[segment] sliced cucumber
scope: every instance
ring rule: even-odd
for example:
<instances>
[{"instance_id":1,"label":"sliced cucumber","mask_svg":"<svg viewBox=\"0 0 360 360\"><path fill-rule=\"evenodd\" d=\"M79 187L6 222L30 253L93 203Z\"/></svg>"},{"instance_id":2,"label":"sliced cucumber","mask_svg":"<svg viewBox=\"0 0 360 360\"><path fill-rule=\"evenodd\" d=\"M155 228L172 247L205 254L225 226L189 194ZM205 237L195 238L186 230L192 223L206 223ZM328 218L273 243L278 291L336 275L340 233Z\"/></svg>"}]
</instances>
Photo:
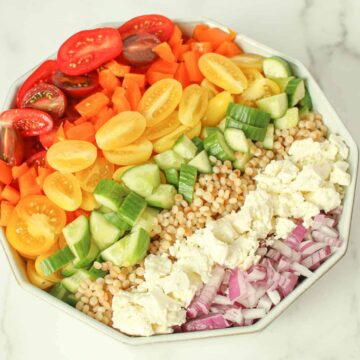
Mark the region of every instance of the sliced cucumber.
<instances>
[{"instance_id":1,"label":"sliced cucumber","mask_svg":"<svg viewBox=\"0 0 360 360\"><path fill-rule=\"evenodd\" d=\"M52 287L49 293L53 296L62 301L72 306L75 306L77 301L76 300L73 294L69 292L66 288L62 283L63 282L59 282Z\"/></svg>"},{"instance_id":2,"label":"sliced cucumber","mask_svg":"<svg viewBox=\"0 0 360 360\"><path fill-rule=\"evenodd\" d=\"M87 255L89 251L90 247L90 241L91 237L90 232L89 221L85 215L81 215L63 228L63 234L67 244L75 256L81 259Z\"/></svg>"},{"instance_id":3,"label":"sliced cucumber","mask_svg":"<svg viewBox=\"0 0 360 360\"><path fill-rule=\"evenodd\" d=\"M105 206L101 206L97 209L95 210L103 214L112 213L113 211L113 210Z\"/></svg>"},{"instance_id":4,"label":"sliced cucumber","mask_svg":"<svg viewBox=\"0 0 360 360\"><path fill-rule=\"evenodd\" d=\"M70 292L74 294L76 293L81 283L87 279L92 279L92 278L88 271L83 269L79 269L71 276L63 279L61 282L66 289Z\"/></svg>"},{"instance_id":5,"label":"sliced cucumber","mask_svg":"<svg viewBox=\"0 0 360 360\"><path fill-rule=\"evenodd\" d=\"M121 217L116 212L112 212L110 213L104 214L105 219L112 224L118 228L121 232L121 236L123 236L125 232L131 229L131 226L121 219Z\"/></svg>"},{"instance_id":6,"label":"sliced cucumber","mask_svg":"<svg viewBox=\"0 0 360 360\"><path fill-rule=\"evenodd\" d=\"M257 127L237 121L229 121L229 127L232 127L240 129L245 133L246 137L252 140L257 141L263 141L265 137L267 128L263 128Z\"/></svg>"},{"instance_id":7,"label":"sliced cucumber","mask_svg":"<svg viewBox=\"0 0 360 360\"><path fill-rule=\"evenodd\" d=\"M215 132L221 132L221 130L217 127L204 127L201 134L202 138L204 139L210 135Z\"/></svg>"},{"instance_id":8,"label":"sliced cucumber","mask_svg":"<svg viewBox=\"0 0 360 360\"><path fill-rule=\"evenodd\" d=\"M189 165L194 167L201 173L212 173L212 167L208 156L206 151L204 150L203 150L192 159L188 164Z\"/></svg>"},{"instance_id":9,"label":"sliced cucumber","mask_svg":"<svg viewBox=\"0 0 360 360\"><path fill-rule=\"evenodd\" d=\"M275 128L282 129L289 129L294 127L298 124L299 118L299 111L297 107L293 107L293 108L288 109L284 116L274 121Z\"/></svg>"},{"instance_id":10,"label":"sliced cucumber","mask_svg":"<svg viewBox=\"0 0 360 360\"><path fill-rule=\"evenodd\" d=\"M190 165L182 165L180 171L179 185L179 189L178 190L181 195L183 195L184 199L190 204L192 203L194 190L195 185L197 177L197 169L194 167Z\"/></svg>"},{"instance_id":11,"label":"sliced cucumber","mask_svg":"<svg viewBox=\"0 0 360 360\"><path fill-rule=\"evenodd\" d=\"M254 108L240 104L231 103L228 107L225 128L234 127L237 127L232 125L235 120L236 121L248 124L257 127L261 127L266 128L270 121L270 114L262 110Z\"/></svg>"},{"instance_id":12,"label":"sliced cucumber","mask_svg":"<svg viewBox=\"0 0 360 360\"><path fill-rule=\"evenodd\" d=\"M300 113L301 115L309 113L313 108L311 97L307 89L305 87L305 93L304 97L299 103L300 109Z\"/></svg>"},{"instance_id":13,"label":"sliced cucumber","mask_svg":"<svg viewBox=\"0 0 360 360\"><path fill-rule=\"evenodd\" d=\"M131 266L141 261L145 256L149 247L150 239L149 235L143 228L139 228L111 246L107 249L102 252L101 255L104 260L109 261L118 266Z\"/></svg>"},{"instance_id":14,"label":"sliced cucumber","mask_svg":"<svg viewBox=\"0 0 360 360\"><path fill-rule=\"evenodd\" d=\"M133 232L140 228L142 228L150 234L153 229L154 225L154 220L157 216L159 212L159 210L154 208L148 207L147 207L133 228Z\"/></svg>"},{"instance_id":15,"label":"sliced cucumber","mask_svg":"<svg viewBox=\"0 0 360 360\"><path fill-rule=\"evenodd\" d=\"M121 178L127 187L133 191L144 197L149 196L153 191L160 183L160 171L158 165L154 164L145 164L143 165L135 166L124 172Z\"/></svg>"},{"instance_id":16,"label":"sliced cucumber","mask_svg":"<svg viewBox=\"0 0 360 360\"><path fill-rule=\"evenodd\" d=\"M239 153L238 155L237 153L237 158L233 163L234 168L241 170L243 173L245 169L245 166L247 163L252 157L251 153Z\"/></svg>"},{"instance_id":17,"label":"sliced cucumber","mask_svg":"<svg viewBox=\"0 0 360 360\"><path fill-rule=\"evenodd\" d=\"M295 77L293 76L289 76L291 77L279 78L270 78L279 85L280 89L281 92L285 92L286 87L289 81Z\"/></svg>"},{"instance_id":18,"label":"sliced cucumber","mask_svg":"<svg viewBox=\"0 0 360 360\"><path fill-rule=\"evenodd\" d=\"M248 140L246 137L244 132L240 129L231 128L227 128L224 133L224 136L227 143L234 151L238 151L246 153L249 152L250 148Z\"/></svg>"},{"instance_id":19,"label":"sliced cucumber","mask_svg":"<svg viewBox=\"0 0 360 360\"><path fill-rule=\"evenodd\" d=\"M288 108L288 98L286 93L281 93L276 95L257 100L256 103L259 108L268 113L269 113L272 118L275 119L280 117L283 116Z\"/></svg>"},{"instance_id":20,"label":"sliced cucumber","mask_svg":"<svg viewBox=\"0 0 360 360\"><path fill-rule=\"evenodd\" d=\"M165 173L166 179L169 184L173 185L177 188L178 187L179 179L179 171L176 169L165 169Z\"/></svg>"},{"instance_id":21,"label":"sliced cucumber","mask_svg":"<svg viewBox=\"0 0 360 360\"><path fill-rule=\"evenodd\" d=\"M74 274L77 270L74 265L74 263L73 261L65 265L61 270L61 274L66 277L68 277Z\"/></svg>"},{"instance_id":22,"label":"sliced cucumber","mask_svg":"<svg viewBox=\"0 0 360 360\"><path fill-rule=\"evenodd\" d=\"M146 198L146 202L151 206L153 206L159 208L167 209L171 209L172 207L175 203L175 196L177 192L174 186L169 184L160 184L156 190L148 197Z\"/></svg>"},{"instance_id":23,"label":"sliced cucumber","mask_svg":"<svg viewBox=\"0 0 360 360\"><path fill-rule=\"evenodd\" d=\"M111 223L105 219L105 215L97 211L92 211L90 218L90 225L91 233L96 244L100 250L102 250L108 247L118 240L122 235L124 233Z\"/></svg>"},{"instance_id":24,"label":"sliced cucumber","mask_svg":"<svg viewBox=\"0 0 360 360\"><path fill-rule=\"evenodd\" d=\"M98 278L104 278L107 273L108 272L103 271L99 269L97 269L92 266L88 271L89 274L94 280Z\"/></svg>"},{"instance_id":25,"label":"sliced cucumber","mask_svg":"<svg viewBox=\"0 0 360 360\"><path fill-rule=\"evenodd\" d=\"M198 150L198 152L202 151L204 149L204 145L202 140L197 136L193 138L192 141L196 146Z\"/></svg>"},{"instance_id":26,"label":"sliced cucumber","mask_svg":"<svg viewBox=\"0 0 360 360\"><path fill-rule=\"evenodd\" d=\"M263 147L266 149L271 150L273 149L274 137L274 126L273 124L269 124L267 128L267 130L263 143Z\"/></svg>"},{"instance_id":27,"label":"sliced cucumber","mask_svg":"<svg viewBox=\"0 0 360 360\"><path fill-rule=\"evenodd\" d=\"M40 267L45 276L51 275L52 274L71 262L75 257L73 253L70 248L67 246L59 250L45 259L40 263Z\"/></svg>"},{"instance_id":28,"label":"sliced cucumber","mask_svg":"<svg viewBox=\"0 0 360 360\"><path fill-rule=\"evenodd\" d=\"M168 150L155 156L154 159L160 169L164 170L167 169L180 169L181 164L185 163L186 162L183 157L178 154L173 150Z\"/></svg>"},{"instance_id":29,"label":"sliced cucumber","mask_svg":"<svg viewBox=\"0 0 360 360\"><path fill-rule=\"evenodd\" d=\"M295 78L291 80L290 80L286 88L286 93L288 97L289 106L292 107L299 103L299 101L303 99L305 95L305 90L304 79Z\"/></svg>"},{"instance_id":30,"label":"sliced cucumber","mask_svg":"<svg viewBox=\"0 0 360 360\"><path fill-rule=\"evenodd\" d=\"M73 261L74 267L78 269L81 268L86 268L90 266L95 260L100 253L100 251L98 247L94 241L92 239L90 249L87 255L87 256L82 259L77 258Z\"/></svg>"},{"instance_id":31,"label":"sliced cucumber","mask_svg":"<svg viewBox=\"0 0 360 360\"><path fill-rule=\"evenodd\" d=\"M212 155L219 159L223 161L228 160L232 161L235 160L234 153L231 149L227 144L225 140L224 136L220 131L216 131L205 138L204 142L204 146L208 154Z\"/></svg>"},{"instance_id":32,"label":"sliced cucumber","mask_svg":"<svg viewBox=\"0 0 360 360\"><path fill-rule=\"evenodd\" d=\"M275 56L273 57L269 57L264 59L263 64L263 70L266 77L271 78L283 78L292 76L292 71L290 66L288 62L281 58L279 57Z\"/></svg>"},{"instance_id":33,"label":"sliced cucumber","mask_svg":"<svg viewBox=\"0 0 360 360\"><path fill-rule=\"evenodd\" d=\"M113 180L107 179L102 179L96 187L94 192L94 196L97 202L102 206L109 208L113 211L117 211L121 205L123 198L128 194L128 189L122 184L120 184Z\"/></svg>"},{"instance_id":34,"label":"sliced cucumber","mask_svg":"<svg viewBox=\"0 0 360 360\"><path fill-rule=\"evenodd\" d=\"M127 195L122 204L118 212L118 214L121 218L123 220L128 224L132 226L136 223L145 209L147 205L145 199L136 193L132 192Z\"/></svg>"},{"instance_id":35,"label":"sliced cucumber","mask_svg":"<svg viewBox=\"0 0 360 360\"><path fill-rule=\"evenodd\" d=\"M223 132L225 131L226 123L226 117L217 125L217 129L218 128Z\"/></svg>"},{"instance_id":36,"label":"sliced cucumber","mask_svg":"<svg viewBox=\"0 0 360 360\"><path fill-rule=\"evenodd\" d=\"M173 147L174 152L181 156L183 158L187 160L189 160L193 158L197 152L197 148L195 144L185 135L182 135L176 142L174 146Z\"/></svg>"}]
</instances>

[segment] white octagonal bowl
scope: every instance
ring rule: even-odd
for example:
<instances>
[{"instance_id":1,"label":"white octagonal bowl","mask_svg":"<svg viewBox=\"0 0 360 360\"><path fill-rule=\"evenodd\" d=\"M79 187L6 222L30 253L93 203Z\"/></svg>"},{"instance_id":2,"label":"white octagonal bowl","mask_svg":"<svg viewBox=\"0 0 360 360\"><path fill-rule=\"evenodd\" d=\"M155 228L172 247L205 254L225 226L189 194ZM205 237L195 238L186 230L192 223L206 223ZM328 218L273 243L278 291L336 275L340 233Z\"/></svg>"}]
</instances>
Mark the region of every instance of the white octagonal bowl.
<instances>
[{"instance_id":1,"label":"white octagonal bowl","mask_svg":"<svg viewBox=\"0 0 360 360\"><path fill-rule=\"evenodd\" d=\"M238 34L236 38L237 43L247 52L257 53L264 56L277 55L287 60L291 65L296 75L305 79L312 98L315 110L322 114L325 123L331 131L342 136L350 150L349 158L351 177L351 183L347 189L344 201L344 207L339 226L340 236L343 241L342 246L314 272L313 276L302 281L292 292L270 311L268 315L251 326L194 332L159 335L148 337L134 337L128 336L93 319L34 286L27 280L24 262L9 245L1 228L0 229L0 240L16 280L23 289L49 303L73 317L80 320L112 338L125 343L135 345L161 342L165 342L204 338L238 334L244 334L256 332L264 329L312 285L334 266L346 253L348 245L357 173L358 161L358 150L355 142L346 127L328 101L319 86L309 72L301 62L266 46L242 34ZM175 21L185 33L190 34L195 24L202 23L219 27L226 31L226 27L214 21L205 19L197 20L181 20ZM32 71L31 70L11 84L3 109L7 109L11 107L17 91L20 85ZM97 26L113 26L118 27L122 23L106 23ZM55 58L54 54L49 58Z\"/></svg>"}]
</instances>

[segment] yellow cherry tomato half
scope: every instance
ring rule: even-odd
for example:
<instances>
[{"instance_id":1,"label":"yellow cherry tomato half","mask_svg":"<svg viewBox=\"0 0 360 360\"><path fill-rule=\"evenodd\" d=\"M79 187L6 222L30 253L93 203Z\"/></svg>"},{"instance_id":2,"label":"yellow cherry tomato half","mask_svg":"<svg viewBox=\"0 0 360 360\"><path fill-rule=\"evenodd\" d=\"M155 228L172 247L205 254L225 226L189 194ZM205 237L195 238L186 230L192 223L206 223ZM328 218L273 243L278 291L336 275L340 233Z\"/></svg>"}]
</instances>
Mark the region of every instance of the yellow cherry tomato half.
<instances>
[{"instance_id":1,"label":"yellow cherry tomato half","mask_svg":"<svg viewBox=\"0 0 360 360\"><path fill-rule=\"evenodd\" d=\"M59 271L55 272L50 275L46 276L43 272L41 266L40 267L41 262L59 250L59 247L57 243L56 246L53 247L46 253L38 256L35 261L35 269L37 274L42 278L48 281L56 283L61 281L62 277Z\"/></svg>"},{"instance_id":2,"label":"yellow cherry tomato half","mask_svg":"<svg viewBox=\"0 0 360 360\"><path fill-rule=\"evenodd\" d=\"M205 79L207 78L203 79L200 85L206 90L207 90L208 96L208 100L209 100L213 97L217 95L219 92L218 88L207 79Z\"/></svg>"},{"instance_id":3,"label":"yellow cherry tomato half","mask_svg":"<svg viewBox=\"0 0 360 360\"><path fill-rule=\"evenodd\" d=\"M90 166L95 162L97 155L97 150L96 146L91 143L86 141L76 140L63 140L65 141L58 142L52 145L47 152L46 159L49 165L56 170L60 171L64 173L68 173L80 171Z\"/></svg>"},{"instance_id":4,"label":"yellow cherry tomato half","mask_svg":"<svg viewBox=\"0 0 360 360\"><path fill-rule=\"evenodd\" d=\"M242 69L243 72L247 79L248 79L249 85L250 87L250 83L258 79L264 78L264 77L260 71L256 69L250 68L249 68Z\"/></svg>"},{"instance_id":5,"label":"yellow cherry tomato half","mask_svg":"<svg viewBox=\"0 0 360 360\"><path fill-rule=\"evenodd\" d=\"M94 163L94 164L89 167L88 168L76 173L75 175L82 189L87 192L93 192L100 180L105 179L111 179L114 171L114 165L102 157L98 157Z\"/></svg>"},{"instance_id":6,"label":"yellow cherry tomato half","mask_svg":"<svg viewBox=\"0 0 360 360\"><path fill-rule=\"evenodd\" d=\"M57 171L46 177L43 186L43 190L47 197L58 206L64 210L69 211L73 211L79 208L81 204L82 200L82 194L80 186L78 181L74 175L70 174L64 174Z\"/></svg>"},{"instance_id":7,"label":"yellow cherry tomato half","mask_svg":"<svg viewBox=\"0 0 360 360\"><path fill-rule=\"evenodd\" d=\"M217 126L221 120L225 117L228 106L233 101L233 97L228 91L223 91L214 97L209 101L206 113L202 120L202 124L206 126Z\"/></svg>"},{"instance_id":8,"label":"yellow cherry tomato half","mask_svg":"<svg viewBox=\"0 0 360 360\"><path fill-rule=\"evenodd\" d=\"M42 277L36 272L35 265L34 261L28 259L26 269L28 278L31 283L37 287L44 290L49 288L54 285L54 282L48 280Z\"/></svg>"},{"instance_id":9,"label":"yellow cherry tomato half","mask_svg":"<svg viewBox=\"0 0 360 360\"><path fill-rule=\"evenodd\" d=\"M207 90L200 86L196 84L192 84L185 88L179 105L179 121L184 125L190 127L194 127L201 119L204 115L206 111L208 103L208 97Z\"/></svg>"},{"instance_id":10,"label":"yellow cherry tomato half","mask_svg":"<svg viewBox=\"0 0 360 360\"><path fill-rule=\"evenodd\" d=\"M248 100L252 101L257 100L266 96L270 96L278 94L281 92L280 88L278 84L272 80L265 78L259 78L250 84L248 88L246 90L242 95L243 100Z\"/></svg>"},{"instance_id":11,"label":"yellow cherry tomato half","mask_svg":"<svg viewBox=\"0 0 360 360\"><path fill-rule=\"evenodd\" d=\"M145 117L147 122L147 127L152 127L168 117L173 112L180 102L182 95L182 86L179 81L172 79L163 79L158 81L148 88L139 102L138 109Z\"/></svg>"},{"instance_id":12,"label":"yellow cherry tomato half","mask_svg":"<svg viewBox=\"0 0 360 360\"><path fill-rule=\"evenodd\" d=\"M93 193L85 191L82 191L82 201L80 207L82 209L88 211L92 211L100 207L100 206L95 199Z\"/></svg>"},{"instance_id":13,"label":"yellow cherry tomato half","mask_svg":"<svg viewBox=\"0 0 360 360\"><path fill-rule=\"evenodd\" d=\"M202 124L200 120L196 125L186 132L185 135L191 139L195 137L200 135L201 133L202 128Z\"/></svg>"},{"instance_id":14,"label":"yellow cherry tomato half","mask_svg":"<svg viewBox=\"0 0 360 360\"><path fill-rule=\"evenodd\" d=\"M123 111L110 119L98 130L95 137L98 145L102 150L109 150L111 151L117 148L130 144L139 138L145 130L146 126L146 120L141 113L134 111Z\"/></svg>"},{"instance_id":15,"label":"yellow cherry tomato half","mask_svg":"<svg viewBox=\"0 0 360 360\"><path fill-rule=\"evenodd\" d=\"M240 54L233 57L231 57L231 59L236 65L242 69L250 68L255 69L256 69L262 72L263 70L263 63L264 57L260 55L256 54L248 53L242 53L244 54Z\"/></svg>"},{"instance_id":16,"label":"yellow cherry tomato half","mask_svg":"<svg viewBox=\"0 0 360 360\"><path fill-rule=\"evenodd\" d=\"M150 159L153 149L153 144L147 139L142 138L129 145L116 149L112 151L103 151L104 155L108 161L118 165L134 165L139 164L145 162Z\"/></svg>"},{"instance_id":17,"label":"yellow cherry tomato half","mask_svg":"<svg viewBox=\"0 0 360 360\"><path fill-rule=\"evenodd\" d=\"M178 118L178 111L174 111L170 116L163 120L159 123L152 127L148 127L143 134L142 138L143 137L151 141L155 140L164 136L170 133L176 129L177 127L181 125L181 124Z\"/></svg>"},{"instance_id":18,"label":"yellow cherry tomato half","mask_svg":"<svg viewBox=\"0 0 360 360\"><path fill-rule=\"evenodd\" d=\"M201 72L209 81L232 94L239 94L243 92L247 87L248 83L247 79L239 67L234 64L230 59L222 55L214 53L206 53L200 57L198 64Z\"/></svg>"},{"instance_id":19,"label":"yellow cherry tomato half","mask_svg":"<svg viewBox=\"0 0 360 360\"><path fill-rule=\"evenodd\" d=\"M66 223L66 216L65 212L48 199L46 196L38 195L26 197L20 200L12 216L6 229L6 236L10 244L18 251L22 254L27 257L37 256L47 252L56 242L58 237Z\"/></svg>"},{"instance_id":20,"label":"yellow cherry tomato half","mask_svg":"<svg viewBox=\"0 0 360 360\"><path fill-rule=\"evenodd\" d=\"M183 125L180 125L179 127L169 134L161 138L156 140L153 144L154 150L156 153L160 153L170 149L173 147L177 139L188 131L190 130L190 128Z\"/></svg>"},{"instance_id":21,"label":"yellow cherry tomato half","mask_svg":"<svg viewBox=\"0 0 360 360\"><path fill-rule=\"evenodd\" d=\"M114 172L113 177L114 180L120 182L122 182L122 180L121 178L123 173L135 165L127 165L129 166L124 166L120 167Z\"/></svg>"}]
</instances>

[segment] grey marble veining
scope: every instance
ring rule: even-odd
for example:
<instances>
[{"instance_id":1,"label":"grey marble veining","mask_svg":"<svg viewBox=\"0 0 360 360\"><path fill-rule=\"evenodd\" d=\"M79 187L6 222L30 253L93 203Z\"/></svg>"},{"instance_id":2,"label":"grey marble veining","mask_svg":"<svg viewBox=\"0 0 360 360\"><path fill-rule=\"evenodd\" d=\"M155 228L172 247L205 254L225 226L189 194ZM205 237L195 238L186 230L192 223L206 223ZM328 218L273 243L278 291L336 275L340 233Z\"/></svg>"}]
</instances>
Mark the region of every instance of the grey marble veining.
<instances>
[{"instance_id":1,"label":"grey marble veining","mask_svg":"<svg viewBox=\"0 0 360 360\"><path fill-rule=\"evenodd\" d=\"M68 0L47 2L36 0L0 0L0 104L4 99L9 84L26 70L40 62L42 58L55 51L60 42L74 32L96 23L129 18L138 14L160 12L172 17L185 18L203 16L215 19L258 40L297 58L305 64L319 82L328 98L359 143L360 137L359 102L360 98L360 0L241 0L200 0L153 0L109 0L103 3L93 0L77 2ZM0 360L57 359L61 360L110 358L133 359L196 359L200 357L209 360L232 356L247 360L360 360L360 260L358 255L360 250L360 224L356 219L360 219L360 198L356 196L349 251L343 260L262 333L257 334L172 344L162 344L135 348L123 345L105 337L26 293L19 288L7 266L5 257L0 248Z\"/></svg>"}]
</instances>

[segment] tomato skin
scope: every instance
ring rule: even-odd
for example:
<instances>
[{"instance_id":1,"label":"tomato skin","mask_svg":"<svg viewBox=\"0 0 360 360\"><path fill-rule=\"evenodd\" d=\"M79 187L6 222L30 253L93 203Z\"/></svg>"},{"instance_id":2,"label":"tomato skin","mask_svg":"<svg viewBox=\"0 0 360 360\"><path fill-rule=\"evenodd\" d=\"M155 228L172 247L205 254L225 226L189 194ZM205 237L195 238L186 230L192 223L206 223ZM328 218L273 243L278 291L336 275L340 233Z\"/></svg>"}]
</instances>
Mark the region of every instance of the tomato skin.
<instances>
[{"instance_id":1,"label":"tomato skin","mask_svg":"<svg viewBox=\"0 0 360 360\"><path fill-rule=\"evenodd\" d=\"M156 14L149 14L136 17L128 21L118 28L122 38L124 39L131 35L135 34L148 33L157 36L160 41L163 42L168 40L172 34L174 29L174 23L168 18L164 16Z\"/></svg>"},{"instance_id":2,"label":"tomato skin","mask_svg":"<svg viewBox=\"0 0 360 360\"><path fill-rule=\"evenodd\" d=\"M50 131L46 133L39 135L39 140L44 149L48 149L56 140L59 127L52 127L54 128Z\"/></svg>"},{"instance_id":3,"label":"tomato skin","mask_svg":"<svg viewBox=\"0 0 360 360\"><path fill-rule=\"evenodd\" d=\"M21 136L26 137L36 136L47 132L51 130L53 126L53 120L51 116L45 112L40 110L27 108L25 109L13 109L7 110L0 115L0 123L5 127L13 127L18 130Z\"/></svg>"},{"instance_id":4,"label":"tomato skin","mask_svg":"<svg viewBox=\"0 0 360 360\"><path fill-rule=\"evenodd\" d=\"M57 61L59 69L64 73L68 75L82 75L88 73L97 68L104 63L113 59L120 55L122 50L122 40L118 30L111 28L99 28L95 29L81 31L73 35L63 43L58 52Z\"/></svg>"},{"instance_id":5,"label":"tomato skin","mask_svg":"<svg viewBox=\"0 0 360 360\"><path fill-rule=\"evenodd\" d=\"M20 108L32 108L44 111L49 113L57 118L61 118L64 114L66 108L67 100L63 92L57 87L50 84L43 83L36 85L27 91L24 95L21 101Z\"/></svg>"},{"instance_id":6,"label":"tomato skin","mask_svg":"<svg viewBox=\"0 0 360 360\"><path fill-rule=\"evenodd\" d=\"M14 129L10 127L5 127L0 125L0 159L2 159L8 163L12 166L16 165L20 165L23 161L24 157L24 143L22 138L18 132Z\"/></svg>"},{"instance_id":7,"label":"tomato skin","mask_svg":"<svg viewBox=\"0 0 360 360\"><path fill-rule=\"evenodd\" d=\"M52 80L54 84L70 96L77 98L81 98L86 96L96 91L99 86L98 75L95 73L86 74L79 76L69 76L58 70L53 73Z\"/></svg>"},{"instance_id":8,"label":"tomato skin","mask_svg":"<svg viewBox=\"0 0 360 360\"><path fill-rule=\"evenodd\" d=\"M17 94L16 101L17 107L20 107L21 102L23 97L28 90L34 86L42 82L49 83L51 80L52 73L56 70L57 66L57 62L54 60L47 60L41 64L24 82L20 88Z\"/></svg>"},{"instance_id":9,"label":"tomato skin","mask_svg":"<svg viewBox=\"0 0 360 360\"><path fill-rule=\"evenodd\" d=\"M139 66L143 66L151 63L158 56L152 50L156 45L160 44L160 40L156 36L151 34L144 33L142 34L137 34L131 35L124 39L123 46L123 52L122 56L130 65Z\"/></svg>"},{"instance_id":10,"label":"tomato skin","mask_svg":"<svg viewBox=\"0 0 360 360\"><path fill-rule=\"evenodd\" d=\"M44 150L42 151L40 151L34 154L27 159L26 162L29 167L44 167L46 164L46 151Z\"/></svg>"}]
</instances>

